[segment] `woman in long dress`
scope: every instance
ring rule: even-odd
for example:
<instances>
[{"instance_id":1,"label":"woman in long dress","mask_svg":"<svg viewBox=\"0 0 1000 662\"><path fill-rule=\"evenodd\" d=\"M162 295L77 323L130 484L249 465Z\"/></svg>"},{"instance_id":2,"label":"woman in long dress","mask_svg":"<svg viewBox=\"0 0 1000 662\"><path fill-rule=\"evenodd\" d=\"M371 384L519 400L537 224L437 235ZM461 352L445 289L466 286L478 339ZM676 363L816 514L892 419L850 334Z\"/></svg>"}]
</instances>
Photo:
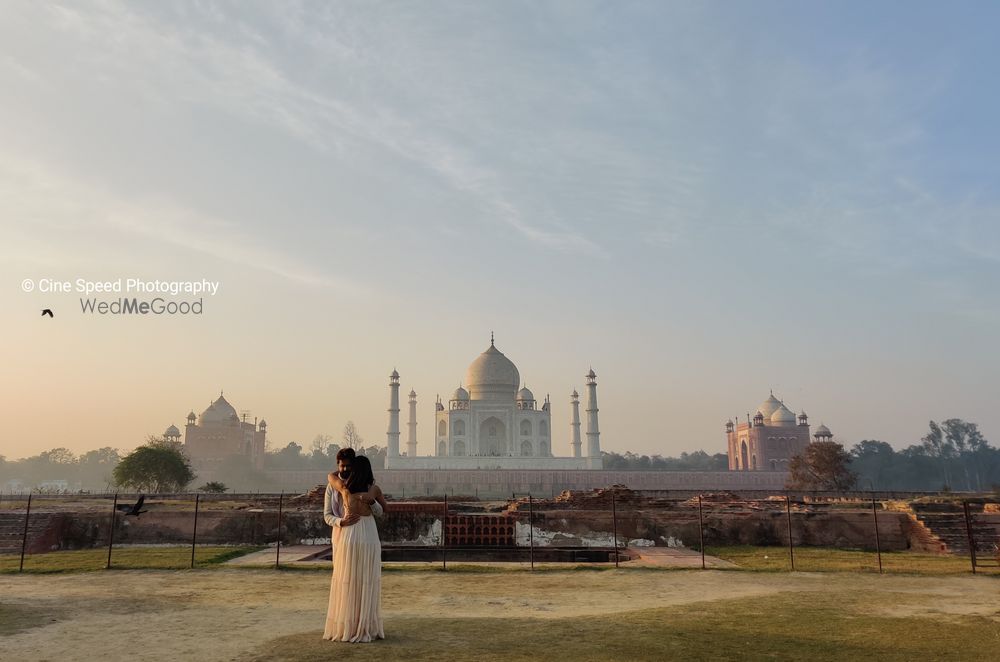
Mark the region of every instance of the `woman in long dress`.
<instances>
[{"instance_id":1,"label":"woman in long dress","mask_svg":"<svg viewBox=\"0 0 1000 662\"><path fill-rule=\"evenodd\" d=\"M381 546L375 521L369 505L377 500L385 510L386 504L380 488L375 485L370 462L366 456L356 456L351 464L351 473L345 481L332 472L328 476L329 485L340 492L346 515L357 512L361 518L351 526L335 528L333 570L324 638L331 641L369 642L384 636L380 599L381 569Z\"/></svg>"}]
</instances>

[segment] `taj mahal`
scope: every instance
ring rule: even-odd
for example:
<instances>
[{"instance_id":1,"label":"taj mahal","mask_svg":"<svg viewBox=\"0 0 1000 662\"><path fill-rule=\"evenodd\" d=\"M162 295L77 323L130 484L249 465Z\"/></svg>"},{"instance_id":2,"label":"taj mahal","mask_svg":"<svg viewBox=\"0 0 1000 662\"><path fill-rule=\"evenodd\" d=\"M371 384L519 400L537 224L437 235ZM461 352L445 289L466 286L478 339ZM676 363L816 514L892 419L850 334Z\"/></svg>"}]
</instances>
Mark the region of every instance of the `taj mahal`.
<instances>
[{"instance_id":1,"label":"taj mahal","mask_svg":"<svg viewBox=\"0 0 1000 662\"><path fill-rule=\"evenodd\" d=\"M417 393L411 389L408 398L409 409L406 452L400 453L400 374L394 369L389 378L390 398L386 469L603 469L599 436L596 375L592 369L585 375L587 395L585 452L581 441L580 396L574 389L570 397L571 406L569 456L554 455L550 398L546 395L540 406L533 393L522 382L516 365L498 349L491 336L491 345L469 365L464 380L445 404L438 396L434 406L434 425L431 439L423 455L418 452L417 433Z\"/></svg>"}]
</instances>

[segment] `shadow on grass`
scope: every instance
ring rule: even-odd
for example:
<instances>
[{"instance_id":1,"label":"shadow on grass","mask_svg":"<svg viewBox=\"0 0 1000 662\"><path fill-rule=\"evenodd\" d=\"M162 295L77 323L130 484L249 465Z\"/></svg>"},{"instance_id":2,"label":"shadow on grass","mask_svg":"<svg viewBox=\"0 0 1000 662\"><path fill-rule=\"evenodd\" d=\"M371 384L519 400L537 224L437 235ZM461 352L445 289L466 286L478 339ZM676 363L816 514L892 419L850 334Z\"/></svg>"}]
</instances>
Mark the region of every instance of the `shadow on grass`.
<instances>
[{"instance_id":1,"label":"shadow on grass","mask_svg":"<svg viewBox=\"0 0 1000 662\"><path fill-rule=\"evenodd\" d=\"M508 618L398 618L385 622L387 638L367 645L323 641L320 630L276 638L240 659L257 662L265 660L396 660L445 662L463 660L503 660L507 662L542 659L593 660L701 660L812 659L852 661L876 657L882 662L919 659L979 660L994 659L1000 633L996 621L980 616L962 616L943 620L923 617L892 617L879 615L878 605L839 590L826 593L788 593L762 598L705 602L687 606L616 613L608 616L555 619L522 618L511 612ZM928 595L910 595L903 599L933 599Z\"/></svg>"},{"instance_id":2,"label":"shadow on grass","mask_svg":"<svg viewBox=\"0 0 1000 662\"><path fill-rule=\"evenodd\" d=\"M62 619L63 613L58 610L54 610L49 606L41 607L0 604L0 637L13 635L37 627L49 625Z\"/></svg>"}]
</instances>

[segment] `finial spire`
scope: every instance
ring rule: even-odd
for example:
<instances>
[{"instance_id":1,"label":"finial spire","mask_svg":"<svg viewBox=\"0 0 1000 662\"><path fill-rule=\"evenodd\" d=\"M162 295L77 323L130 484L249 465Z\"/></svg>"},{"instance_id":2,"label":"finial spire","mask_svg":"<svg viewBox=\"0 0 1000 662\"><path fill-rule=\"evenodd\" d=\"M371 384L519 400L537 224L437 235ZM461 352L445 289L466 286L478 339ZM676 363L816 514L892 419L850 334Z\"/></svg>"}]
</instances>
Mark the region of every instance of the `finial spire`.
<instances>
[{"instance_id":1,"label":"finial spire","mask_svg":"<svg viewBox=\"0 0 1000 662\"><path fill-rule=\"evenodd\" d=\"M491 331L491 346L495 346L494 343L494 334L492 330Z\"/></svg>"}]
</instances>

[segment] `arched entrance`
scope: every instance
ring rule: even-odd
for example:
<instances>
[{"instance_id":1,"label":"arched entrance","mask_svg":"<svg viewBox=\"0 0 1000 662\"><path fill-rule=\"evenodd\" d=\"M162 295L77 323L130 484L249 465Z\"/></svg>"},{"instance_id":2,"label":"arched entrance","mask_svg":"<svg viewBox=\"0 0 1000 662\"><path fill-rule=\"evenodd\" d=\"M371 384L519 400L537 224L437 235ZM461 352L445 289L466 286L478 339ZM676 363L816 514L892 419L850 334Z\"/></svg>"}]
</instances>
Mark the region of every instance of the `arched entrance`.
<instances>
[{"instance_id":1,"label":"arched entrance","mask_svg":"<svg viewBox=\"0 0 1000 662\"><path fill-rule=\"evenodd\" d=\"M745 440L741 442L741 459L740 470L747 470L749 462L747 442Z\"/></svg>"},{"instance_id":2,"label":"arched entrance","mask_svg":"<svg viewBox=\"0 0 1000 662\"><path fill-rule=\"evenodd\" d=\"M487 456L501 456L507 454L506 433L505 425L497 417L490 417L482 421L479 432L479 440L480 454Z\"/></svg>"}]
</instances>

